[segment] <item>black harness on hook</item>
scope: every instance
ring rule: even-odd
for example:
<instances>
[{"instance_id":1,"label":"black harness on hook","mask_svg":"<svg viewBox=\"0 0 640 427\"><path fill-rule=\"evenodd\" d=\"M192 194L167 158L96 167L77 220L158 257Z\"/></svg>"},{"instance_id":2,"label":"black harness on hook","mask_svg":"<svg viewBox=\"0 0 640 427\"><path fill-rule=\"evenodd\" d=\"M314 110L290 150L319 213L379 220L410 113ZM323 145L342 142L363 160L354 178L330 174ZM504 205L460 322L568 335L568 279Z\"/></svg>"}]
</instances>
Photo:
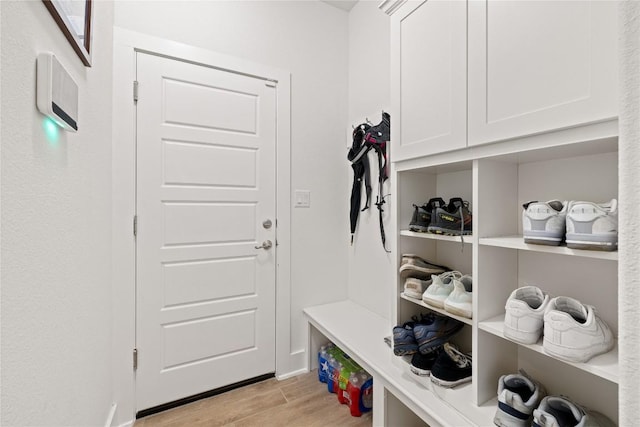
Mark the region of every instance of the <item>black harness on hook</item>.
<instances>
[{"instance_id":1,"label":"black harness on hook","mask_svg":"<svg viewBox=\"0 0 640 427\"><path fill-rule=\"evenodd\" d=\"M347 157L351 161L354 175L350 204L351 245L352 245L360 209L362 180L363 176L365 180L366 203L362 211L369 209L370 198L372 189L370 178L370 168L367 154L372 149L377 153L379 174L378 179L378 193L375 204L379 212L379 221L382 244L385 251L390 252L386 247L386 237L383 222L383 206L386 202L383 193L383 184L388 178L388 169L386 144L390 139L390 115L383 111L381 123L374 126L364 123L355 128L353 132L353 142Z\"/></svg>"}]
</instances>

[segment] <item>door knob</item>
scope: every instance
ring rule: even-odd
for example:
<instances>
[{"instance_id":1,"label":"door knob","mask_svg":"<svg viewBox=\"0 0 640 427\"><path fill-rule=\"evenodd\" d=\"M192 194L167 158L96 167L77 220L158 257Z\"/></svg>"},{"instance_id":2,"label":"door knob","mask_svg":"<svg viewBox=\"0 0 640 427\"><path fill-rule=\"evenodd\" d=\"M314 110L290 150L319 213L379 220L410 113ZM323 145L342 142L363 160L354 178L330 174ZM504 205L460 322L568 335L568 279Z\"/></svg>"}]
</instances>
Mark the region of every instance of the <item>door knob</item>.
<instances>
[{"instance_id":1,"label":"door knob","mask_svg":"<svg viewBox=\"0 0 640 427\"><path fill-rule=\"evenodd\" d=\"M261 246L255 246L255 249L263 249L267 250L271 248L272 246L272 242L269 240L265 240L262 244Z\"/></svg>"}]
</instances>

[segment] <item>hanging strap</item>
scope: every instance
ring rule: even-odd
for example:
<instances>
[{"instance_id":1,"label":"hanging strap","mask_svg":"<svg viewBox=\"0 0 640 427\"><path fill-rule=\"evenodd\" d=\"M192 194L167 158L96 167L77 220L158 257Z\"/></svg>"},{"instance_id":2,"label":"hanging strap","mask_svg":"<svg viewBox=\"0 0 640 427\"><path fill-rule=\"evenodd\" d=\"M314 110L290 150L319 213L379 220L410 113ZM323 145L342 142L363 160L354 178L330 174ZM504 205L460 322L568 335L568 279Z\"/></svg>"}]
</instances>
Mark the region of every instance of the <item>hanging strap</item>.
<instances>
[{"instance_id":1,"label":"hanging strap","mask_svg":"<svg viewBox=\"0 0 640 427\"><path fill-rule=\"evenodd\" d=\"M386 246L386 235L384 230L383 213L384 211L383 206L386 202L383 193L383 185L387 178L385 171L386 162L384 160L384 155L382 151L382 147L378 144L373 144L369 143L375 150L377 154L378 160L379 177L378 178L378 188L379 192L376 198L376 205L378 209L379 213L379 224L381 237L383 248L385 252L390 253Z\"/></svg>"}]
</instances>

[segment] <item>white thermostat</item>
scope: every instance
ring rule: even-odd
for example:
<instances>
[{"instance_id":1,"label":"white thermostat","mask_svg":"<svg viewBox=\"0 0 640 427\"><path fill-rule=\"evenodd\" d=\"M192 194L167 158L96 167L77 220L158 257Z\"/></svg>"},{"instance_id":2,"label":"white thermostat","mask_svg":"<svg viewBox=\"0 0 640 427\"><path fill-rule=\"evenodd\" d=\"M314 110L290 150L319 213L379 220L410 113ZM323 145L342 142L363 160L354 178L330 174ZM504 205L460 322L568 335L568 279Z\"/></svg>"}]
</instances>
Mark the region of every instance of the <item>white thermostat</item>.
<instances>
[{"instance_id":1,"label":"white thermostat","mask_svg":"<svg viewBox=\"0 0 640 427\"><path fill-rule=\"evenodd\" d=\"M37 106L40 111L65 129L74 132L78 131L78 86L70 75L52 53L40 53L37 58Z\"/></svg>"}]
</instances>

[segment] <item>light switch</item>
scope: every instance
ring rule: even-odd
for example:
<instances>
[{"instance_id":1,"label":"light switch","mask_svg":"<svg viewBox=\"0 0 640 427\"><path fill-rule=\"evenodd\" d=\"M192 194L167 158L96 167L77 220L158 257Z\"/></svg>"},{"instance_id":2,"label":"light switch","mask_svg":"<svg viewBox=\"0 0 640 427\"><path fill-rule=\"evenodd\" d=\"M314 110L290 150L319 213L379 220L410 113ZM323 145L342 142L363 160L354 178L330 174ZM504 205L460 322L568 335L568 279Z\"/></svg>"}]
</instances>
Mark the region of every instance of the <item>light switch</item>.
<instances>
[{"instance_id":1,"label":"light switch","mask_svg":"<svg viewBox=\"0 0 640 427\"><path fill-rule=\"evenodd\" d=\"M310 191L308 190L295 190L295 207L299 207L300 208L304 207L306 208L310 207Z\"/></svg>"}]
</instances>

